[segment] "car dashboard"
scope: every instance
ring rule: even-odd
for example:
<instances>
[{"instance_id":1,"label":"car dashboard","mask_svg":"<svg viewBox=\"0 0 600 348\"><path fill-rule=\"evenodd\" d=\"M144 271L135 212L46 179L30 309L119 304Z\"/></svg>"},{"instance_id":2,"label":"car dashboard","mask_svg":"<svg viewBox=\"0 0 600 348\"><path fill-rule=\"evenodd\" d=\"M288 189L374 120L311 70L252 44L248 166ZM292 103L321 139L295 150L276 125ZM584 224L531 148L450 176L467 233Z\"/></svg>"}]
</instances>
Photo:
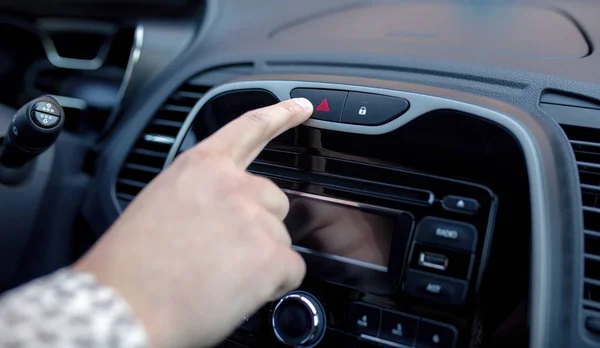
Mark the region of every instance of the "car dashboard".
<instances>
[{"instance_id":1,"label":"car dashboard","mask_svg":"<svg viewBox=\"0 0 600 348\"><path fill-rule=\"evenodd\" d=\"M29 182L18 187L0 184L2 238L1 291L71 264L102 236L140 191L179 155L246 111L303 96L316 106L312 118L272 140L247 170L270 179L289 196L291 209L286 222L294 247L307 263L307 276L300 288L244 319L242 324L221 346L225 347L558 347L591 347L600 345L600 58L595 50L600 37L600 7L591 0L559 1L305 1L301 2L209 0L156 4L136 13L133 0L98 9L92 1L81 7L64 5L44 14L19 2L6 2L0 24L9 35L0 40L0 56L10 68L0 72L11 87L3 87L0 129L3 133L20 104L41 94L53 95L65 109L65 128L55 145L39 157ZM323 210L346 221L323 229ZM352 253L335 245L343 240L358 243L361 251Z\"/></svg>"}]
</instances>

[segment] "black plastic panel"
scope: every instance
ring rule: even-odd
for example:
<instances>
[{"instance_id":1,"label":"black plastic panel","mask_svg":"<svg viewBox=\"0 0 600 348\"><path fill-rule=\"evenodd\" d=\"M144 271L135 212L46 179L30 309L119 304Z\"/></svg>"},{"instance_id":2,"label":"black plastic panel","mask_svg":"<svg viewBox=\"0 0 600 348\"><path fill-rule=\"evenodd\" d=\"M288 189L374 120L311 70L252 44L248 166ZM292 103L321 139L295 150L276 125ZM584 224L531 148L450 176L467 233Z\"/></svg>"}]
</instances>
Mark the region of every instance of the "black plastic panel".
<instances>
[{"instance_id":1,"label":"black plastic panel","mask_svg":"<svg viewBox=\"0 0 600 348\"><path fill-rule=\"evenodd\" d=\"M469 115L450 110L439 110L423 116L396 131L380 135L350 134L301 126L285 133L273 140L250 167L251 172L271 178L283 188L336 198L408 211L419 221L426 216L436 216L457 221L467 221L476 225L480 237L477 241L478 251L491 244L490 253L478 254L473 265L479 265L482 260L490 260L485 266L471 268L471 254L448 253L459 264L445 275L461 279L477 279L483 282L474 282L469 290L488 314L488 320L498 323L527 296L528 269L519 266L527 263L529 230L527 175L519 147L511 136L501 128ZM252 107L263 106L276 101L263 91L241 91L237 100L237 93L216 96L199 111L181 148L186 149L211 134L224 124ZM462 333L461 345L468 336L465 331L472 323L473 302L469 301L468 309L444 305L436 306L427 300L394 296L392 304L387 300L387 306L456 325ZM344 314L344 296L364 296L359 292L352 292L348 295L336 285L322 285L318 280L309 278L304 288L316 294L328 307L334 306L332 316ZM443 179L439 176L456 178L489 185L499 196L498 217L494 228L502 233L495 235L493 244L485 232L491 201L490 194L481 188ZM447 195L457 195L476 199L480 204L480 211L473 216L445 209L442 202ZM272 339L265 321L260 335L266 335L257 341L261 344ZM414 247L413 254L426 247L430 251L447 251L419 244ZM518 285L508 290L500 286L507 282ZM262 101L255 104L247 104L249 99ZM429 194L435 197L433 202L428 201ZM510 256L503 253L509 248L511 252ZM227 105L227 109L219 109L219 105ZM425 270L413 264L416 270ZM368 301L380 301L370 297ZM414 255L409 259L414 263Z\"/></svg>"}]
</instances>

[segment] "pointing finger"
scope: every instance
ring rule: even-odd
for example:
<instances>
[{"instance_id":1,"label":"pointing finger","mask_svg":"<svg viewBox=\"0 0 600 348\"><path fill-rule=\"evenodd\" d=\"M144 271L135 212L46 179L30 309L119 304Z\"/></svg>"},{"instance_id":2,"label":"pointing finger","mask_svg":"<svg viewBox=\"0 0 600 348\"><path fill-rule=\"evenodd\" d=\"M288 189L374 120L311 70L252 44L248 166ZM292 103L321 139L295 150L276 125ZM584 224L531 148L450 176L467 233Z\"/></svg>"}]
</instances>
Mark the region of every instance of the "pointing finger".
<instances>
[{"instance_id":1,"label":"pointing finger","mask_svg":"<svg viewBox=\"0 0 600 348\"><path fill-rule=\"evenodd\" d=\"M313 110L312 104L306 98L295 98L270 106L250 111L226 125L204 141L201 146L205 146L227 155L239 166L245 169L257 156L268 142L285 131L300 124L309 118Z\"/></svg>"}]
</instances>

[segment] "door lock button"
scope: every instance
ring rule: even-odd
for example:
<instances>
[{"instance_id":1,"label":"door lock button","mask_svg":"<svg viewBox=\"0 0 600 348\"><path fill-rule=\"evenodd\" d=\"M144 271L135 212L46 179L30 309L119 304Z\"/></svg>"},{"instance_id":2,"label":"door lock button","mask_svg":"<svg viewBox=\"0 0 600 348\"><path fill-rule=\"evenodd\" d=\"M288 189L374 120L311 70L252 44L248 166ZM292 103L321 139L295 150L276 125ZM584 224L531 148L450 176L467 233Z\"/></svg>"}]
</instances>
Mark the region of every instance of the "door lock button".
<instances>
[{"instance_id":1,"label":"door lock button","mask_svg":"<svg viewBox=\"0 0 600 348\"><path fill-rule=\"evenodd\" d=\"M344 123L373 126L374 125L380 125L390 121L406 112L409 107L409 103L406 99L395 97L365 93L355 92L349 92L344 108L341 121Z\"/></svg>"}]
</instances>

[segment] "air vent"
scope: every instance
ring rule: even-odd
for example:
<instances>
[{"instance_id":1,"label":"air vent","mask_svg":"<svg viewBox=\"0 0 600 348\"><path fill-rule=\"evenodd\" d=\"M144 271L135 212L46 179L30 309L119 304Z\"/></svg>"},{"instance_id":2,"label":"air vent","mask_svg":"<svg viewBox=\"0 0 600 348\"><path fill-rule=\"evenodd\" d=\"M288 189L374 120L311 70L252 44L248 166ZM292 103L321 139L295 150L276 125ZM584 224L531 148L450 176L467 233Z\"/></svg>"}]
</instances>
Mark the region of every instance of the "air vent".
<instances>
[{"instance_id":1,"label":"air vent","mask_svg":"<svg viewBox=\"0 0 600 348\"><path fill-rule=\"evenodd\" d=\"M174 143L176 137L190 111L199 99L214 85L223 83L234 78L250 74L252 65L236 65L207 71L190 80L175 91L161 107L148 124L131 150L122 167L116 182L116 196L120 209L123 210L147 184L159 174L163 168L168 154Z\"/></svg>"},{"instance_id":2,"label":"air vent","mask_svg":"<svg viewBox=\"0 0 600 348\"><path fill-rule=\"evenodd\" d=\"M584 285L584 307L589 310L600 312L600 129L589 128L566 125L562 126L569 139L575 154L580 178L583 210L585 243L584 250L584 272L585 276Z\"/></svg>"}]
</instances>

